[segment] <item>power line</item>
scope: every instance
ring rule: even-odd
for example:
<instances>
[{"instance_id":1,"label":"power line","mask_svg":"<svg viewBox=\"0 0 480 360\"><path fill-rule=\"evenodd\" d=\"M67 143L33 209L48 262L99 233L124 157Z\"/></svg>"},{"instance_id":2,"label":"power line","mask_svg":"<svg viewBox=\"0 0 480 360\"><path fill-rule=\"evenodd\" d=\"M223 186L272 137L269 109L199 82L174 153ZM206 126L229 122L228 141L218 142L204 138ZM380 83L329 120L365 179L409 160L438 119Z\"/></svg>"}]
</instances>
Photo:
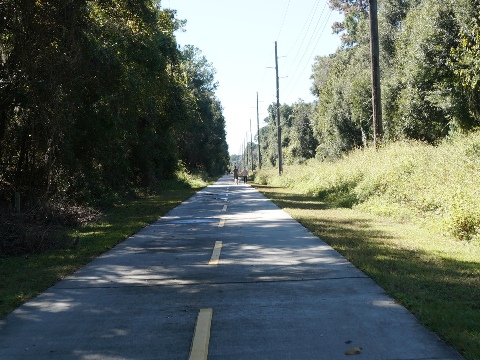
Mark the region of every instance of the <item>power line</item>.
<instances>
[{"instance_id":1,"label":"power line","mask_svg":"<svg viewBox=\"0 0 480 360\"><path fill-rule=\"evenodd\" d=\"M275 50L271 50L269 53L267 60L263 63L267 64L264 67L264 71L262 77L260 81L260 85L259 90L257 86L257 88L260 93L262 93L265 76L267 72L268 64L271 63L271 58L273 57L274 51Z\"/></svg>"},{"instance_id":2,"label":"power line","mask_svg":"<svg viewBox=\"0 0 480 360\"><path fill-rule=\"evenodd\" d=\"M260 83L261 85L258 91L262 92L263 88L264 80L265 80L266 70L268 67L267 65L271 63L271 60L274 50L271 50L271 51L267 59L266 65L264 66L264 70ZM290 2L290 0L289 0L286 7L282 21L277 37L277 39L279 38L283 28L284 23L288 13Z\"/></svg>"},{"instance_id":3,"label":"power line","mask_svg":"<svg viewBox=\"0 0 480 360\"><path fill-rule=\"evenodd\" d=\"M307 62L306 62L299 76L295 77L292 74L291 79L287 85L287 86L290 90L287 95L286 98L290 98L289 97L296 87L297 84L301 77L305 71L307 65L314 65ZM317 37L317 40L308 58L312 57L318 45L318 44L327 24L333 11L331 10L330 10L326 19L323 25L322 32L321 30L320 36ZM294 79L296 79L296 80L293 86L289 86ZM295 70L294 75L296 72Z\"/></svg>"},{"instance_id":4,"label":"power line","mask_svg":"<svg viewBox=\"0 0 480 360\"><path fill-rule=\"evenodd\" d=\"M323 32L323 29L319 36L317 36L317 29L320 23L324 13L327 3L325 3L324 8L323 8L318 21L317 22L315 27L311 35L307 45L305 48L305 49L299 62L300 64L296 67L295 71L292 75L292 79L296 71L299 67L303 60L314 38L315 37L320 38L320 37ZM298 55L299 51L297 54Z\"/></svg>"},{"instance_id":5,"label":"power line","mask_svg":"<svg viewBox=\"0 0 480 360\"><path fill-rule=\"evenodd\" d=\"M308 60L312 57L324 32L333 11L328 11L328 1L324 0L324 5L312 32L311 30L313 22L316 18L321 0L317 0L309 9L309 13L303 26L297 36L294 44L289 50L287 54L289 56L295 54L286 73L289 78L284 88L287 90L287 94L284 98L285 102L291 96L308 65L312 66ZM272 54L271 51L260 82L260 86L258 90L263 98L272 99L268 103L275 103L275 94L269 90L266 96L263 91L265 78L267 73L267 69L271 63ZM289 11L290 0L288 1L278 35L279 38ZM300 71L299 76L296 75Z\"/></svg>"},{"instance_id":6,"label":"power line","mask_svg":"<svg viewBox=\"0 0 480 360\"><path fill-rule=\"evenodd\" d=\"M280 36L281 32L282 31L284 22L287 15L290 3L290 0L289 0L286 8L282 22L280 28L278 35L277 36L277 40Z\"/></svg>"},{"instance_id":7,"label":"power line","mask_svg":"<svg viewBox=\"0 0 480 360\"><path fill-rule=\"evenodd\" d=\"M317 0L314 7L312 11L310 11L310 14L307 20L304 24L301 31L300 31L298 36L293 44L292 48L288 51L287 56L288 57L297 44L299 39L308 23L308 26L306 31L298 48L301 49L309 31L312 22L315 16L320 0ZM292 62L292 67L295 62L298 56L299 52L298 50ZM291 72L289 68L288 73Z\"/></svg>"},{"instance_id":8,"label":"power line","mask_svg":"<svg viewBox=\"0 0 480 360\"><path fill-rule=\"evenodd\" d=\"M317 38L317 44L323 32L326 24L328 20L328 17L327 19L324 23L323 29L320 24L321 24L324 12L327 5L327 3L325 3L319 18L307 44L300 60L293 73L289 72L291 80L290 80L288 84L290 84L295 79L295 75L303 62L303 60L305 56L311 47L312 42L316 36ZM319 28L319 24L320 26L321 30L320 34L317 33L317 29ZM315 45L315 47L311 53L312 55L314 50L315 52L316 46ZM312 57L310 55L308 58ZM303 73L304 69L302 72Z\"/></svg>"}]
</instances>

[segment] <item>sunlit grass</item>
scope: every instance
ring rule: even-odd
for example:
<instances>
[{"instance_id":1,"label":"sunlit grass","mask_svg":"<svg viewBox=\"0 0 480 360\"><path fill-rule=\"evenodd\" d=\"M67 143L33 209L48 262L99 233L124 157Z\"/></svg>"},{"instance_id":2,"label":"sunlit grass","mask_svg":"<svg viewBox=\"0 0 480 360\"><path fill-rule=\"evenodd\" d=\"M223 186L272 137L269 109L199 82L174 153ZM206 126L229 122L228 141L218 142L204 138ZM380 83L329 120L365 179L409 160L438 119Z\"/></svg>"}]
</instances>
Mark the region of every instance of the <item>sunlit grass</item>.
<instances>
[{"instance_id":1,"label":"sunlit grass","mask_svg":"<svg viewBox=\"0 0 480 360\"><path fill-rule=\"evenodd\" d=\"M256 174L255 181L260 184L291 188L302 194L313 195L334 205L343 207L358 208L374 214L391 217L401 221L408 221L437 229L460 240L480 241L480 132L467 135L457 135L435 146L419 142L400 142L386 145L378 150L374 148L358 149L336 162L320 162L313 159L306 164L286 167L283 176L279 177L275 169L269 170L264 169Z\"/></svg>"}]
</instances>

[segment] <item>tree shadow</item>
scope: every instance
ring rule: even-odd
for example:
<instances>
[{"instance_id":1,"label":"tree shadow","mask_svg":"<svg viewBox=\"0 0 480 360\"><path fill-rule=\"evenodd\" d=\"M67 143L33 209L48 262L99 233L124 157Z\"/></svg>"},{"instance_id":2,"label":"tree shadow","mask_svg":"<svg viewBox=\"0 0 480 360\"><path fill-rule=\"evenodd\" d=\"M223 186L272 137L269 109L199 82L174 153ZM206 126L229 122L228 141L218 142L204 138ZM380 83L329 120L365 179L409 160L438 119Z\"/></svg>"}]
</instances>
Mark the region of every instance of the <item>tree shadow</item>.
<instances>
[{"instance_id":1,"label":"tree shadow","mask_svg":"<svg viewBox=\"0 0 480 360\"><path fill-rule=\"evenodd\" d=\"M296 194L287 193L283 192L284 188L262 185L254 184L254 187L261 192L281 208L293 208L309 210L321 210L326 209L334 207L318 197Z\"/></svg>"},{"instance_id":2,"label":"tree shadow","mask_svg":"<svg viewBox=\"0 0 480 360\"><path fill-rule=\"evenodd\" d=\"M422 323L440 335L444 340L453 345L468 358L478 358L480 352L480 262L463 261L416 249L403 248L395 242L402 235L382 228L374 217L368 218L347 217L349 214L331 204L323 202L312 196L290 193L281 188L261 186L259 190L274 201L279 207L294 210L296 220L343 255L348 260L374 280L393 297L418 317ZM338 216L333 216L328 210L338 209ZM316 210L313 216L311 212L303 213L295 210Z\"/></svg>"}]
</instances>

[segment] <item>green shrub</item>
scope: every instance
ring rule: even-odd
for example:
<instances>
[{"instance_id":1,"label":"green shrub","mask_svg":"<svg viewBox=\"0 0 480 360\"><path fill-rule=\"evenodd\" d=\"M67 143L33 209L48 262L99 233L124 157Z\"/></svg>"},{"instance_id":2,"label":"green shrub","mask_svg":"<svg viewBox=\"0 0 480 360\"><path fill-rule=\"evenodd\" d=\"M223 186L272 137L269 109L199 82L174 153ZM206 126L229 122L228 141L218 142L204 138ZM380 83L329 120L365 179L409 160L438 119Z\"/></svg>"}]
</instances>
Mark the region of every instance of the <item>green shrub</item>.
<instances>
[{"instance_id":1,"label":"green shrub","mask_svg":"<svg viewBox=\"0 0 480 360\"><path fill-rule=\"evenodd\" d=\"M183 162L179 161L177 165L177 169L174 174L174 178L163 182L162 187L170 189L176 189L199 188L207 186L207 182L208 176L205 172L202 172L197 170L189 171Z\"/></svg>"}]
</instances>

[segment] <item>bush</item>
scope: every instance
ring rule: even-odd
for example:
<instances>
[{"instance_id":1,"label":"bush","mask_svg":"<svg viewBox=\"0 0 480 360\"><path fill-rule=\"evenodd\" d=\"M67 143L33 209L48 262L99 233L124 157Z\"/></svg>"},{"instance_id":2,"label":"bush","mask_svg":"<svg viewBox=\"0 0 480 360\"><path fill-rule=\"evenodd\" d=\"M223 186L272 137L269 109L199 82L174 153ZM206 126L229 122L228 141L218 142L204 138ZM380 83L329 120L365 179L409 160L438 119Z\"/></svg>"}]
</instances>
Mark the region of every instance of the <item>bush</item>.
<instances>
[{"instance_id":1,"label":"bush","mask_svg":"<svg viewBox=\"0 0 480 360\"><path fill-rule=\"evenodd\" d=\"M89 207L75 206L64 202L57 201L39 206L31 207L20 213L3 212L0 216L0 256L13 256L25 254L38 253L50 249L68 248L76 245L67 234L67 229L73 226L83 225L96 220L100 217L101 213Z\"/></svg>"}]
</instances>

